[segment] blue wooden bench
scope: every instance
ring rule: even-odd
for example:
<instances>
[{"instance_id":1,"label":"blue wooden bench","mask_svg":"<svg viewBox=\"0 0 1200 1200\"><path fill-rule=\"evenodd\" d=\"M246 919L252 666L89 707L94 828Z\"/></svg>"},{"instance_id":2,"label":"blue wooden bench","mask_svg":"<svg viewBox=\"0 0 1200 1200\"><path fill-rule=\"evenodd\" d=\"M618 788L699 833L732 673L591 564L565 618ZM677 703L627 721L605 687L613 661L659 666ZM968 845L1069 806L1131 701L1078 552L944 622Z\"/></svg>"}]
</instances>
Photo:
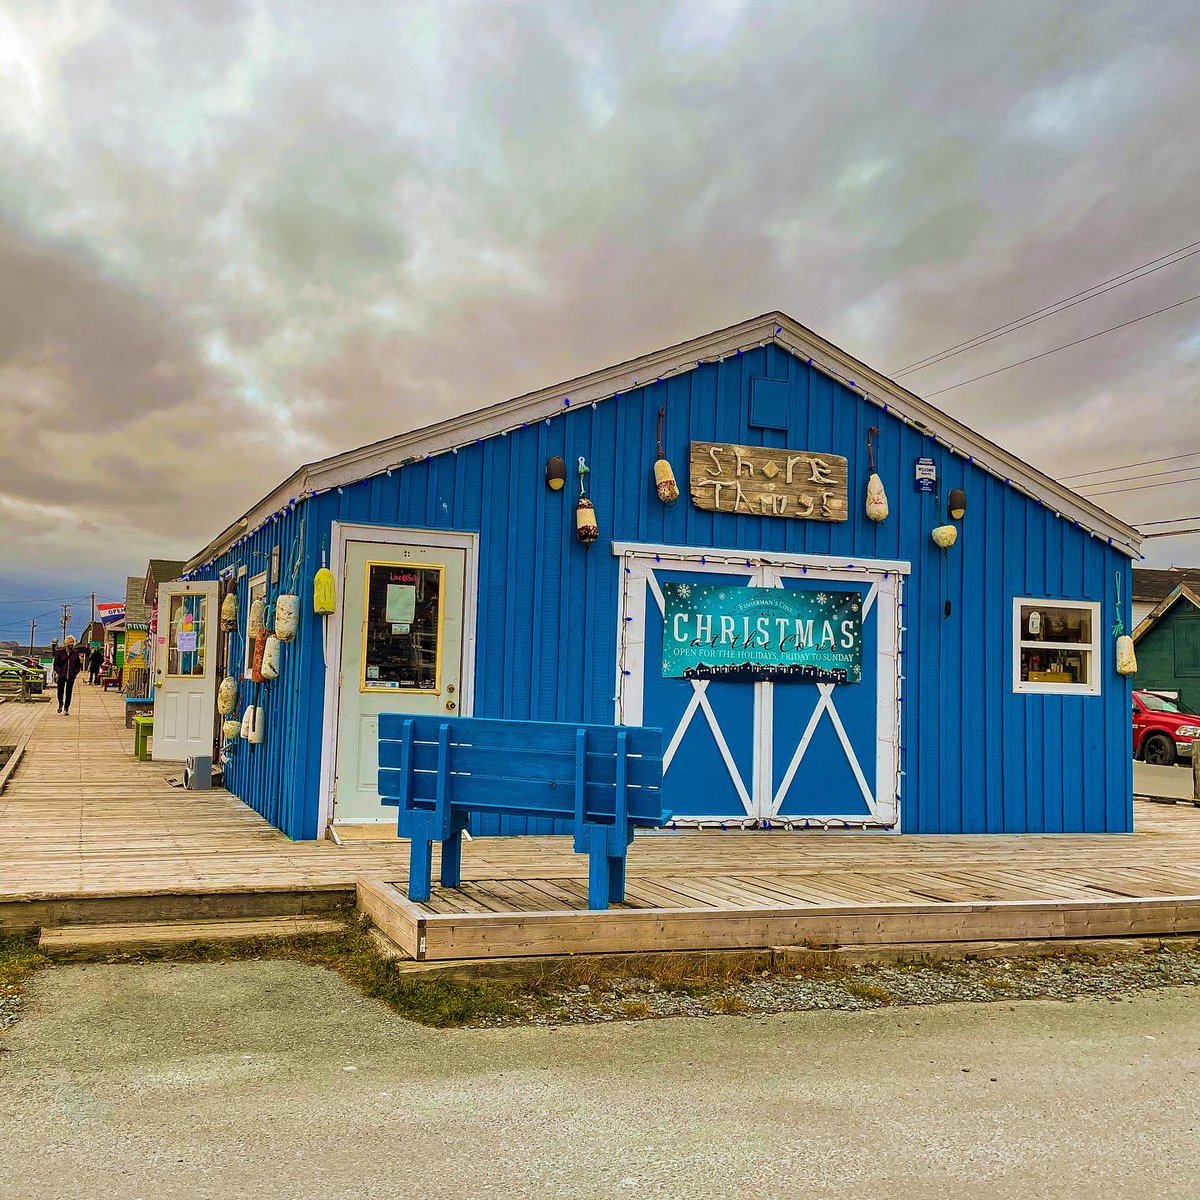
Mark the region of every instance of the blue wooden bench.
<instances>
[{"instance_id":1,"label":"blue wooden bench","mask_svg":"<svg viewBox=\"0 0 1200 1200\"><path fill-rule=\"evenodd\" d=\"M410 838L409 900L420 902L430 899L432 841L441 842L441 885L458 888L461 877L461 836L472 814L513 815L573 821L575 852L589 853L589 908L603 909L624 899L626 853L636 827L660 827L671 818L662 808L663 749L661 729L382 714L379 719L379 792L383 804L399 807L398 836Z\"/></svg>"}]
</instances>

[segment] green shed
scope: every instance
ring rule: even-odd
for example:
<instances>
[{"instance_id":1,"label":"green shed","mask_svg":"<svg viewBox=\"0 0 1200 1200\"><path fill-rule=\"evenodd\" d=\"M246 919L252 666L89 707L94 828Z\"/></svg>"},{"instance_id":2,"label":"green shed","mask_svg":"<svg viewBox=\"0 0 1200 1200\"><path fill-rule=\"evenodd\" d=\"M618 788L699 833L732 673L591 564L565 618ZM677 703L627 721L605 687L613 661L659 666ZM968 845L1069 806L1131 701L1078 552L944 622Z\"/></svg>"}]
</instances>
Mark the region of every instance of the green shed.
<instances>
[{"instance_id":1,"label":"green shed","mask_svg":"<svg viewBox=\"0 0 1200 1200\"><path fill-rule=\"evenodd\" d=\"M1184 583L1178 586L1145 617L1133 632L1137 658L1136 688L1177 692L1183 708L1192 712L1200 712L1200 585Z\"/></svg>"}]
</instances>

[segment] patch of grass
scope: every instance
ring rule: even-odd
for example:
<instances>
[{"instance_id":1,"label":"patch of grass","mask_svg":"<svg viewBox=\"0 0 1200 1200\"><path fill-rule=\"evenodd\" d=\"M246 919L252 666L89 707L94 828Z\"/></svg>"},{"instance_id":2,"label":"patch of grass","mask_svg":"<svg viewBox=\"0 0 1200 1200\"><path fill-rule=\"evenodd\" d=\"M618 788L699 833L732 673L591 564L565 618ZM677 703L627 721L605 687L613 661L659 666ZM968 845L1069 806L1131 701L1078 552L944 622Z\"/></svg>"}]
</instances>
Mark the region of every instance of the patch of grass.
<instances>
[{"instance_id":1,"label":"patch of grass","mask_svg":"<svg viewBox=\"0 0 1200 1200\"><path fill-rule=\"evenodd\" d=\"M982 985L993 990L1003 991L1012 990L1016 985L1009 979L998 976L989 976L981 979L980 981Z\"/></svg>"},{"instance_id":2,"label":"patch of grass","mask_svg":"<svg viewBox=\"0 0 1200 1200\"><path fill-rule=\"evenodd\" d=\"M526 986L531 993L542 994L587 985L594 991L615 991L618 985L634 979L654 984L660 990L696 996L749 978L763 975L764 956L757 954L687 954L660 953L603 958L582 956L569 962L550 966L537 978L528 982Z\"/></svg>"},{"instance_id":3,"label":"patch of grass","mask_svg":"<svg viewBox=\"0 0 1200 1200\"><path fill-rule=\"evenodd\" d=\"M654 1015L654 1009L644 1001L633 1000L620 1003L620 1011L627 1019L640 1020L649 1018Z\"/></svg>"},{"instance_id":4,"label":"patch of grass","mask_svg":"<svg viewBox=\"0 0 1200 1200\"><path fill-rule=\"evenodd\" d=\"M49 960L38 948L37 934L24 934L12 935L0 934L0 987L15 987L23 983L38 970L48 965Z\"/></svg>"},{"instance_id":5,"label":"patch of grass","mask_svg":"<svg viewBox=\"0 0 1200 1200\"><path fill-rule=\"evenodd\" d=\"M857 979L847 979L841 985L846 992L860 999L883 1006L891 1005L896 1002L896 997L887 989L879 985Z\"/></svg>"},{"instance_id":6,"label":"patch of grass","mask_svg":"<svg viewBox=\"0 0 1200 1200\"><path fill-rule=\"evenodd\" d=\"M742 1015L748 1011L748 1005L737 995L730 993L722 993L712 999L710 1006L714 1012L725 1015Z\"/></svg>"}]
</instances>

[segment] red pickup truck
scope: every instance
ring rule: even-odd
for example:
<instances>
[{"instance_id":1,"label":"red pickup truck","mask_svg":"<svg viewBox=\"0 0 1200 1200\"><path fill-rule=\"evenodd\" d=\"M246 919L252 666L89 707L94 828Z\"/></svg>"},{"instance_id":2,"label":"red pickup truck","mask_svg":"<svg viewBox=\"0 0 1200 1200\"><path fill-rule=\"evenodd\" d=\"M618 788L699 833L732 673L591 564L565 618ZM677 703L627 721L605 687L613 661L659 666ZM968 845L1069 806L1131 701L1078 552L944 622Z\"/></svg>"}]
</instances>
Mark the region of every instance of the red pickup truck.
<instances>
[{"instance_id":1,"label":"red pickup truck","mask_svg":"<svg viewBox=\"0 0 1200 1200\"><path fill-rule=\"evenodd\" d=\"M1134 757L1156 765L1172 765L1180 759L1192 759L1194 738L1200 737L1200 715L1184 711L1178 703L1152 692L1135 690L1133 694L1133 745Z\"/></svg>"}]
</instances>

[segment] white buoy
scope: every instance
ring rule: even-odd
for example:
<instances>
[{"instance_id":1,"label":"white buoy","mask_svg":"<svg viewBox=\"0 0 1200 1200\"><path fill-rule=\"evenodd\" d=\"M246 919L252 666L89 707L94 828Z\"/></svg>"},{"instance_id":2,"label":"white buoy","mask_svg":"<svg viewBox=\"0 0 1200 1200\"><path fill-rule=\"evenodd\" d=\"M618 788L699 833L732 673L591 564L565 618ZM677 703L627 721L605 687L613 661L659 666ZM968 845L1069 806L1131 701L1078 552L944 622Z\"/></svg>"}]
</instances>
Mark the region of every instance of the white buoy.
<instances>
[{"instance_id":1,"label":"white buoy","mask_svg":"<svg viewBox=\"0 0 1200 1200\"><path fill-rule=\"evenodd\" d=\"M1116 639L1116 669L1121 676L1129 676L1137 673L1137 663L1133 640L1130 635L1124 634Z\"/></svg>"},{"instance_id":2,"label":"white buoy","mask_svg":"<svg viewBox=\"0 0 1200 1200\"><path fill-rule=\"evenodd\" d=\"M871 521L883 522L889 516L889 507L882 480L878 474L872 473L868 479L865 506L866 514Z\"/></svg>"},{"instance_id":3,"label":"white buoy","mask_svg":"<svg viewBox=\"0 0 1200 1200\"><path fill-rule=\"evenodd\" d=\"M276 680L279 675L281 659L281 641L275 633L271 633L267 636L260 671L264 680Z\"/></svg>"},{"instance_id":4,"label":"white buoy","mask_svg":"<svg viewBox=\"0 0 1200 1200\"><path fill-rule=\"evenodd\" d=\"M280 641L287 642L294 640L297 630L299 617L300 603L299 596L294 594L281 594L276 598L274 632Z\"/></svg>"}]
</instances>

